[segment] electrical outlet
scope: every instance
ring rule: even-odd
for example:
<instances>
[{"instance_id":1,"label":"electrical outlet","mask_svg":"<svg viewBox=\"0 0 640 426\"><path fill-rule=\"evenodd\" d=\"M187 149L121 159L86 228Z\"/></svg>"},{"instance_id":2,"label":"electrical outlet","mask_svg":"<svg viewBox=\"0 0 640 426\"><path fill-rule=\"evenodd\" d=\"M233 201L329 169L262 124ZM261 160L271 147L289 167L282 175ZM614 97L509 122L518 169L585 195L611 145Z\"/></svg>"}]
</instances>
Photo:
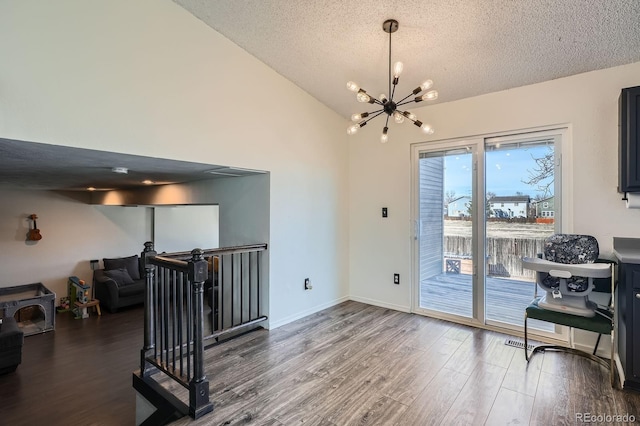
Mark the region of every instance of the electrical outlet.
<instances>
[{"instance_id":1,"label":"electrical outlet","mask_svg":"<svg viewBox=\"0 0 640 426\"><path fill-rule=\"evenodd\" d=\"M400 275L396 273L393 278L394 284L398 284L399 286L400 282Z\"/></svg>"},{"instance_id":2,"label":"electrical outlet","mask_svg":"<svg viewBox=\"0 0 640 426\"><path fill-rule=\"evenodd\" d=\"M304 289L306 290L310 290L312 289L312 285L310 284L310 280L309 278L305 278L304 283Z\"/></svg>"}]
</instances>

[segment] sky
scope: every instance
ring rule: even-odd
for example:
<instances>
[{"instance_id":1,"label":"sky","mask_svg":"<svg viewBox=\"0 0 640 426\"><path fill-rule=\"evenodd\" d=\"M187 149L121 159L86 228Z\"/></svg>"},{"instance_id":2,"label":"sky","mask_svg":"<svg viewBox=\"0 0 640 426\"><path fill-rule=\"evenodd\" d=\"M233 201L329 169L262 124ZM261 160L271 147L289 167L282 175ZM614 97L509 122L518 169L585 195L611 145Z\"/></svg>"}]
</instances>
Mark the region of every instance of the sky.
<instances>
[{"instance_id":1,"label":"sky","mask_svg":"<svg viewBox=\"0 0 640 426\"><path fill-rule=\"evenodd\" d=\"M534 172L536 164L533 158L542 157L549 152L550 148L546 146L536 146L532 147L525 147L487 151L486 156L486 178L487 192L492 192L499 196L515 195L519 192L533 197L542 191L537 190L536 185L527 185L521 181L529 179L530 175L529 171ZM467 154L445 156L445 194L453 190L457 196L470 195L472 182L471 167L472 154ZM553 193L553 184L551 188Z\"/></svg>"}]
</instances>

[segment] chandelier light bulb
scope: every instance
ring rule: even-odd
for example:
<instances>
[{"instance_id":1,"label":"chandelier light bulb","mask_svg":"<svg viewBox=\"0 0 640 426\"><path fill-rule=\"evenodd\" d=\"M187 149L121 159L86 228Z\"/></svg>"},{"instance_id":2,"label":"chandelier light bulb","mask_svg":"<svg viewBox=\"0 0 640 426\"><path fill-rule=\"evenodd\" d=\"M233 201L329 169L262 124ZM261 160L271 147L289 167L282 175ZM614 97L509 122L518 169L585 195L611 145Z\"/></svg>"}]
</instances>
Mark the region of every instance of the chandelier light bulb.
<instances>
[{"instance_id":1,"label":"chandelier light bulb","mask_svg":"<svg viewBox=\"0 0 640 426\"><path fill-rule=\"evenodd\" d=\"M357 113L352 115L351 118L352 121L357 122L364 118L368 117L369 115L368 111L363 113Z\"/></svg>"},{"instance_id":2,"label":"chandelier light bulb","mask_svg":"<svg viewBox=\"0 0 640 426\"><path fill-rule=\"evenodd\" d=\"M393 116L396 123L400 124L404 122L404 115L396 111L396 112L393 113Z\"/></svg>"},{"instance_id":3,"label":"chandelier light bulb","mask_svg":"<svg viewBox=\"0 0 640 426\"><path fill-rule=\"evenodd\" d=\"M381 143L386 143L388 140L388 127L384 127L383 130L383 132L380 139Z\"/></svg>"},{"instance_id":4,"label":"chandelier light bulb","mask_svg":"<svg viewBox=\"0 0 640 426\"><path fill-rule=\"evenodd\" d=\"M365 103L371 102L370 101L371 99L369 95L364 92L361 91L357 93L357 98L358 102Z\"/></svg>"},{"instance_id":5,"label":"chandelier light bulb","mask_svg":"<svg viewBox=\"0 0 640 426\"><path fill-rule=\"evenodd\" d=\"M350 135L356 134L360 127L360 125L358 124L354 124L350 126L349 126L347 130L347 134Z\"/></svg>"},{"instance_id":6,"label":"chandelier light bulb","mask_svg":"<svg viewBox=\"0 0 640 426\"><path fill-rule=\"evenodd\" d=\"M350 80L347 84L347 89L353 92L357 92L361 89L360 88L355 82L351 81Z\"/></svg>"},{"instance_id":7,"label":"chandelier light bulb","mask_svg":"<svg viewBox=\"0 0 640 426\"><path fill-rule=\"evenodd\" d=\"M395 63L393 67L393 73L395 78L398 78L402 72L403 70L403 63L398 61L398 62Z\"/></svg>"},{"instance_id":8,"label":"chandelier light bulb","mask_svg":"<svg viewBox=\"0 0 640 426\"><path fill-rule=\"evenodd\" d=\"M385 103L389 100L388 99L384 93L380 95L378 99L384 104Z\"/></svg>"},{"instance_id":9,"label":"chandelier light bulb","mask_svg":"<svg viewBox=\"0 0 640 426\"><path fill-rule=\"evenodd\" d=\"M407 111L406 110L403 114L408 118L413 121L416 121L417 117L414 114Z\"/></svg>"},{"instance_id":10,"label":"chandelier light bulb","mask_svg":"<svg viewBox=\"0 0 640 426\"><path fill-rule=\"evenodd\" d=\"M420 86L421 91L427 90L433 87L433 81L431 80L425 80Z\"/></svg>"},{"instance_id":11,"label":"chandelier light bulb","mask_svg":"<svg viewBox=\"0 0 640 426\"><path fill-rule=\"evenodd\" d=\"M432 134L434 133L434 129L428 124L425 123L420 126L420 127L424 133L428 134Z\"/></svg>"},{"instance_id":12,"label":"chandelier light bulb","mask_svg":"<svg viewBox=\"0 0 640 426\"><path fill-rule=\"evenodd\" d=\"M436 90L432 90L419 97L422 98L420 99L425 101L434 100L438 98L438 93Z\"/></svg>"}]
</instances>

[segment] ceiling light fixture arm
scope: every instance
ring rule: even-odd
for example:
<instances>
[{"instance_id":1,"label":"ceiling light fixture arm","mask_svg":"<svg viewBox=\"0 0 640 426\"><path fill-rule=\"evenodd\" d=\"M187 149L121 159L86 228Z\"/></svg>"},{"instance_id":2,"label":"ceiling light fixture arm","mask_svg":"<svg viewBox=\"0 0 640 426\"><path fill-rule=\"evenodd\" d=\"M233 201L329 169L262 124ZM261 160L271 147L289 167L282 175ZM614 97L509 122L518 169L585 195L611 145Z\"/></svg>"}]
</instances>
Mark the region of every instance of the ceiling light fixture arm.
<instances>
[{"instance_id":1,"label":"ceiling light fixture arm","mask_svg":"<svg viewBox=\"0 0 640 426\"><path fill-rule=\"evenodd\" d=\"M369 113L370 117L363 121L358 123L362 125L360 127L364 126L365 124L383 113L384 113L384 110L379 110L372 113ZM375 115L370 115L373 114Z\"/></svg>"},{"instance_id":2,"label":"ceiling light fixture arm","mask_svg":"<svg viewBox=\"0 0 640 426\"><path fill-rule=\"evenodd\" d=\"M415 103L416 101L412 99L404 102L403 101L399 101L396 105L398 107L404 105L410 104L411 103ZM407 98L402 99L404 100Z\"/></svg>"}]
</instances>

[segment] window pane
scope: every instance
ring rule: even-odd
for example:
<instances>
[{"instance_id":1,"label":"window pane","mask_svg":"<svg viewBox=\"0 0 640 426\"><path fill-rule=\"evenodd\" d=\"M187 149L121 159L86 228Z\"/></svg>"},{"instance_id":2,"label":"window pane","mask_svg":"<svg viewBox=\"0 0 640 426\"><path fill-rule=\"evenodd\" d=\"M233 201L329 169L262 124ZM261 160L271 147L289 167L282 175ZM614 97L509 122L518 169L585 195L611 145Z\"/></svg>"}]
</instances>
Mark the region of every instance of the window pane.
<instances>
[{"instance_id":1,"label":"window pane","mask_svg":"<svg viewBox=\"0 0 640 426\"><path fill-rule=\"evenodd\" d=\"M486 263L485 307L486 319L521 326L523 313L526 307L534 296L535 278L533 272L523 268L521 260L523 256L534 257L543 250L544 239L555 232L553 215L555 156L553 140L541 140L522 143L487 144L485 158L487 207L485 228L486 236ZM553 324L531 321L533 327L553 332ZM500 201L500 208L490 208L496 201Z\"/></svg>"}]
</instances>

